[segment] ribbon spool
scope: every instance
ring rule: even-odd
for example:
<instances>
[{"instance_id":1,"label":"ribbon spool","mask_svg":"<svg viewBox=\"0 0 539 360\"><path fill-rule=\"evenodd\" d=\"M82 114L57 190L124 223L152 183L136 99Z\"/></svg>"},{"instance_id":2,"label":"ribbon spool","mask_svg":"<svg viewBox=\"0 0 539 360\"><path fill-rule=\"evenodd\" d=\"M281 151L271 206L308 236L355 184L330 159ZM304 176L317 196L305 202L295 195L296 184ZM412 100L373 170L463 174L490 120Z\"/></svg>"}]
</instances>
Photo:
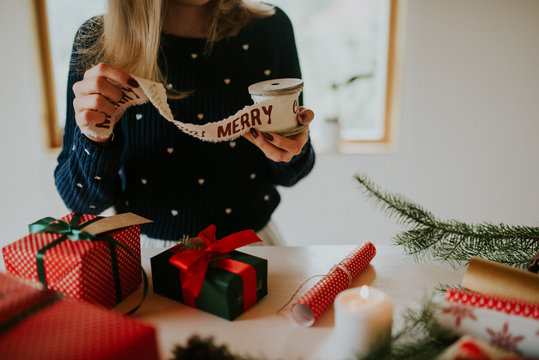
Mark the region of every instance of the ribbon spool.
<instances>
[{"instance_id":1,"label":"ribbon spool","mask_svg":"<svg viewBox=\"0 0 539 360\"><path fill-rule=\"evenodd\" d=\"M304 85L302 79L288 78L275 79L255 83L248 87L249 93L255 104L268 100L273 100L276 105L273 110L272 118L279 123L265 124L257 128L263 132L273 132L283 136L293 136L305 130L306 125L300 125L297 121L297 114L299 111L299 96Z\"/></svg>"},{"instance_id":2,"label":"ribbon spool","mask_svg":"<svg viewBox=\"0 0 539 360\"><path fill-rule=\"evenodd\" d=\"M246 106L242 109L224 119L204 124L185 123L175 119L167 101L167 93L163 84L131 75L139 83L140 87L135 89L127 88L122 88L123 97L115 112L101 123L91 123L80 130L85 134L105 139L110 137L115 125L127 107L142 104L150 101L163 117L172 123L182 131L201 140L213 142L230 141L255 128L263 132L273 132L283 136L291 136L304 131L307 127L298 123L297 116L299 109L299 96L303 87L302 79L287 78L270 80L252 84L248 89L255 104Z\"/></svg>"}]
</instances>

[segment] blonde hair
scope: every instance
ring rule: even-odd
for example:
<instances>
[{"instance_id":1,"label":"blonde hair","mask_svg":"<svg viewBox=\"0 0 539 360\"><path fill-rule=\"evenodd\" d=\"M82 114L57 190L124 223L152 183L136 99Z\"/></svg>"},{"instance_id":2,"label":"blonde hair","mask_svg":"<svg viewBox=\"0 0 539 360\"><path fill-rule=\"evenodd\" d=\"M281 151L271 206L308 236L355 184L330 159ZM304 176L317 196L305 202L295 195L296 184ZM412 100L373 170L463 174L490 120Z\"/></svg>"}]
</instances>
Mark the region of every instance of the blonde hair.
<instances>
[{"instance_id":1,"label":"blonde hair","mask_svg":"<svg viewBox=\"0 0 539 360\"><path fill-rule=\"evenodd\" d=\"M79 46L83 55L82 66L84 71L99 62L104 62L124 71L151 80L165 83L165 77L158 65L158 58L167 0L109 0L106 14L101 18L94 19L87 32L81 33L76 41L80 43L91 43L90 47L83 48ZM207 25L208 36L206 42L205 54L210 53L214 42L224 38L235 36L252 18L271 16L274 12L273 7L265 4L243 0L211 0L208 4L208 21Z\"/></svg>"}]
</instances>

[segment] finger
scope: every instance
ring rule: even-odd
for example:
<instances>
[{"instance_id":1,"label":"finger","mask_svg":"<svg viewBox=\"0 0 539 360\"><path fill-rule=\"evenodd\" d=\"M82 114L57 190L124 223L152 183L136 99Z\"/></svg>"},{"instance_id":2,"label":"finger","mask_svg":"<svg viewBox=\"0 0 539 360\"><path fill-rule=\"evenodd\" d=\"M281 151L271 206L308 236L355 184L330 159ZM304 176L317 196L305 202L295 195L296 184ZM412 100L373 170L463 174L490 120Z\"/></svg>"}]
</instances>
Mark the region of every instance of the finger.
<instances>
[{"instance_id":1,"label":"finger","mask_svg":"<svg viewBox=\"0 0 539 360\"><path fill-rule=\"evenodd\" d=\"M88 126L93 123L102 123L106 120L106 115L100 112L92 110L84 110L74 115L77 124L80 129L82 129ZM91 134L85 133L83 134L92 141L101 143L109 140L110 137L106 138L92 136Z\"/></svg>"},{"instance_id":2,"label":"finger","mask_svg":"<svg viewBox=\"0 0 539 360\"><path fill-rule=\"evenodd\" d=\"M112 116L116 110L116 106L103 96L98 94L85 95L87 96L76 97L73 102L73 105L76 113L85 110L92 110L104 113Z\"/></svg>"},{"instance_id":3,"label":"finger","mask_svg":"<svg viewBox=\"0 0 539 360\"><path fill-rule=\"evenodd\" d=\"M300 107L299 111L297 115L297 121L301 124L306 125L310 123L314 118L314 113L312 110L304 108L305 107Z\"/></svg>"},{"instance_id":4,"label":"finger","mask_svg":"<svg viewBox=\"0 0 539 360\"><path fill-rule=\"evenodd\" d=\"M123 87L134 88L140 87L139 86L138 82L129 74L104 63L99 63L84 73L84 77L85 79L89 78L104 77Z\"/></svg>"},{"instance_id":5,"label":"finger","mask_svg":"<svg viewBox=\"0 0 539 360\"><path fill-rule=\"evenodd\" d=\"M299 133L290 137L286 137L289 139L292 139L297 141L301 144L300 151L307 142L309 139L309 131L308 124L306 128L306 129Z\"/></svg>"},{"instance_id":6,"label":"finger","mask_svg":"<svg viewBox=\"0 0 539 360\"><path fill-rule=\"evenodd\" d=\"M266 157L273 161L280 162L288 162L292 159L292 154L284 150L278 148L269 142L257 129L251 128L250 131L242 135L242 136L262 150Z\"/></svg>"},{"instance_id":7,"label":"finger","mask_svg":"<svg viewBox=\"0 0 539 360\"><path fill-rule=\"evenodd\" d=\"M247 132L241 135L243 137L252 143L256 145L255 139L259 136L260 136L260 134L256 129L252 128Z\"/></svg>"},{"instance_id":8,"label":"finger","mask_svg":"<svg viewBox=\"0 0 539 360\"><path fill-rule=\"evenodd\" d=\"M115 104L122 98L123 94L121 89L114 85L103 76L98 76L100 77L87 78L81 81L77 82L73 85L73 90L75 97L79 97L92 94L100 94L105 97L110 101Z\"/></svg>"},{"instance_id":9,"label":"finger","mask_svg":"<svg viewBox=\"0 0 539 360\"><path fill-rule=\"evenodd\" d=\"M262 133L266 141L268 142L277 148L283 150L292 155L296 155L300 153L303 146L307 140L307 130L304 130L303 132L292 137L286 137L273 133Z\"/></svg>"},{"instance_id":10,"label":"finger","mask_svg":"<svg viewBox=\"0 0 539 360\"><path fill-rule=\"evenodd\" d=\"M75 114L75 118L76 122L80 129L88 126L93 123L101 123L105 120L106 116L104 113L93 110L91 110L85 109Z\"/></svg>"}]
</instances>

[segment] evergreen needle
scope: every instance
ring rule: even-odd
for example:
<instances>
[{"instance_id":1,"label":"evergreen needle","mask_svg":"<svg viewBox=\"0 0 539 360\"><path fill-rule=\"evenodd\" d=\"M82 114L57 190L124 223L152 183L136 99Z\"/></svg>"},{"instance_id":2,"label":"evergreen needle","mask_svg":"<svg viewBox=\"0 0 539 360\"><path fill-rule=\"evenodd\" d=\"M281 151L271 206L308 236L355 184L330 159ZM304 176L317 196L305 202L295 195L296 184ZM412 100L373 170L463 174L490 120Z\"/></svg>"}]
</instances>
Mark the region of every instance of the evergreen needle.
<instances>
[{"instance_id":1,"label":"evergreen needle","mask_svg":"<svg viewBox=\"0 0 539 360\"><path fill-rule=\"evenodd\" d=\"M450 263L454 267L469 263L472 257L477 256L519 268L525 269L529 261L539 249L539 228L527 226L513 226L502 224L495 225L490 223L468 224L454 220L444 221L438 219L432 214L418 205L406 199L400 195L383 192L365 176L356 174L355 178L361 186L368 197L388 215L397 218L400 223L411 228L396 235L393 240L395 244L403 246L407 254L423 260L435 259Z\"/></svg>"}]
</instances>

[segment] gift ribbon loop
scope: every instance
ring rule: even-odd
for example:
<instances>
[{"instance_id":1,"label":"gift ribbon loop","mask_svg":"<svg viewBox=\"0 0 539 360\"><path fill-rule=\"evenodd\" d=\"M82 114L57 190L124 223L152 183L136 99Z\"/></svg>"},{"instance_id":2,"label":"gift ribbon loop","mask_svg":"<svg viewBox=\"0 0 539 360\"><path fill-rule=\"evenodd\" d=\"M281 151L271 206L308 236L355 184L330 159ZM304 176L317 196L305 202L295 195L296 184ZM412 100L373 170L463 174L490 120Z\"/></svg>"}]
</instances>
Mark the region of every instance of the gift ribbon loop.
<instances>
[{"instance_id":1,"label":"gift ribbon loop","mask_svg":"<svg viewBox=\"0 0 539 360\"><path fill-rule=\"evenodd\" d=\"M68 238L72 240L88 240L94 238L96 235L84 231L79 229L78 223L81 217L81 214L74 214L70 222L68 223L62 220L55 219L51 217L45 217L29 225L29 229L30 233L38 233L45 232L63 234ZM98 217L83 224L85 226L102 218Z\"/></svg>"},{"instance_id":2,"label":"gift ribbon loop","mask_svg":"<svg viewBox=\"0 0 539 360\"><path fill-rule=\"evenodd\" d=\"M81 240L88 241L101 241L108 244L110 250L112 267L116 298L117 302L122 301L121 283L119 269L118 258L116 248L119 247L135 260L140 267L143 279L143 294L142 299L139 304L127 312L127 314L132 314L139 308L147 295L148 287L148 281L146 273L136 255L127 247L110 236L94 234L80 229L94 222L99 221L103 217L97 217L90 220L79 225L82 214L75 213L69 223L65 221L49 217L43 218L29 225L29 233L52 233L63 234L59 238L41 248L36 255L36 260L38 279L45 287L48 287L44 262L45 253L52 248L58 245L68 239L75 241Z\"/></svg>"},{"instance_id":3,"label":"gift ribbon loop","mask_svg":"<svg viewBox=\"0 0 539 360\"><path fill-rule=\"evenodd\" d=\"M172 256L169 260L171 264L179 269L184 301L189 305L194 306L194 299L197 298L201 291L208 266L211 260L221 255L224 255L238 248L252 243L261 241L256 235L253 230L245 230L227 236L219 240L216 239L216 230L214 225L210 225L209 227L200 232L198 236L205 244L206 248L202 249L181 251Z\"/></svg>"}]
</instances>

